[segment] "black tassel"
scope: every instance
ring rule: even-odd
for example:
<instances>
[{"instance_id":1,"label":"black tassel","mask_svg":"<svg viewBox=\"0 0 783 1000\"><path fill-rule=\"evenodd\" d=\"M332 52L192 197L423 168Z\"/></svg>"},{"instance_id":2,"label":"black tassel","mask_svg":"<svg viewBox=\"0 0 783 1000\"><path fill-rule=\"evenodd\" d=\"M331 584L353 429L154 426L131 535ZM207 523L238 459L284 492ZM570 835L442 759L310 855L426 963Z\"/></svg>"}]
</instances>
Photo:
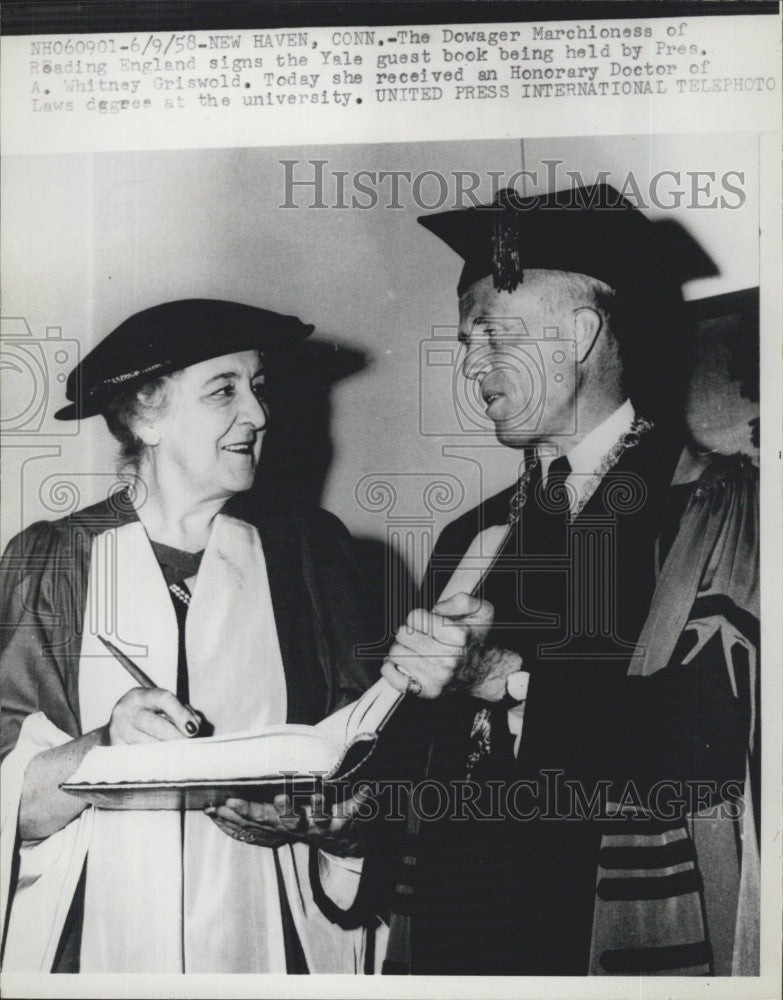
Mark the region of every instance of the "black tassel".
<instances>
[{"instance_id":1,"label":"black tassel","mask_svg":"<svg viewBox=\"0 0 783 1000\"><path fill-rule=\"evenodd\" d=\"M519 196L514 188L505 188L498 192L495 203L498 207L493 217L492 236L492 252L494 285L497 290L513 292L521 282L523 277L520 262L518 212L514 206Z\"/></svg>"}]
</instances>

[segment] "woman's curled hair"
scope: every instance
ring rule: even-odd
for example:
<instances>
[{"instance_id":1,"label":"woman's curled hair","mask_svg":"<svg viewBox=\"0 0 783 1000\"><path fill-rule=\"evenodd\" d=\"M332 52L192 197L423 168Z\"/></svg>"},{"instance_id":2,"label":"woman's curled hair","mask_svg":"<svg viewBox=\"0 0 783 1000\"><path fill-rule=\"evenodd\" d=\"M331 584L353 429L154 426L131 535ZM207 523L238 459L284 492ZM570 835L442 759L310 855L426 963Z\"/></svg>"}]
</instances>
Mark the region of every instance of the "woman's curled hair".
<instances>
[{"instance_id":1,"label":"woman's curled hair","mask_svg":"<svg viewBox=\"0 0 783 1000\"><path fill-rule=\"evenodd\" d=\"M155 418L163 413L169 403L171 384L177 373L175 373L149 380L141 385L114 394L104 405L102 411L110 432L119 443L121 464L136 469L144 450L144 443L134 430L139 420Z\"/></svg>"}]
</instances>

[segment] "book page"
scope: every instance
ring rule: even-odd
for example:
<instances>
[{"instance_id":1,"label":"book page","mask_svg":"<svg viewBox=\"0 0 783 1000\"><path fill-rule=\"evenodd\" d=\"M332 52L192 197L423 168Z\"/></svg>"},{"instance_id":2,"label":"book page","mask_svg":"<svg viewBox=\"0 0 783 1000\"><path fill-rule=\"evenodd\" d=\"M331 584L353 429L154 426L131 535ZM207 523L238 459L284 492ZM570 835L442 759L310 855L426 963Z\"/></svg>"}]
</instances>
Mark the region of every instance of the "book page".
<instances>
[{"instance_id":1,"label":"book page","mask_svg":"<svg viewBox=\"0 0 783 1000\"><path fill-rule=\"evenodd\" d=\"M310 728L291 726L261 734L175 741L127 746L97 747L86 756L75 773L68 780L69 784L112 784L124 782L202 782L238 779L282 778L285 774L327 772L334 766L342 748Z\"/></svg>"}]
</instances>

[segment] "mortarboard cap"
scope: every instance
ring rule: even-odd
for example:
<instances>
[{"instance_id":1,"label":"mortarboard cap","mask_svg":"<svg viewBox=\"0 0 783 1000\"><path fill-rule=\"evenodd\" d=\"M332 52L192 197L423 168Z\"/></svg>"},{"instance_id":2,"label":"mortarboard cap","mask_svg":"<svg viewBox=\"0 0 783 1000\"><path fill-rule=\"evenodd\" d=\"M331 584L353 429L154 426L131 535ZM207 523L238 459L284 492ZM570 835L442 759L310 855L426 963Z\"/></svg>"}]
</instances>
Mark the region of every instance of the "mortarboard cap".
<instances>
[{"instance_id":1,"label":"mortarboard cap","mask_svg":"<svg viewBox=\"0 0 783 1000\"><path fill-rule=\"evenodd\" d=\"M492 274L497 290L513 291L522 281L524 269L560 270L592 276L619 290L637 282L653 264L652 224L646 216L610 185L600 184L524 198L513 188L501 189L492 204L420 216L418 221L452 248L465 262L457 287L460 294L475 281Z\"/></svg>"},{"instance_id":2,"label":"mortarboard cap","mask_svg":"<svg viewBox=\"0 0 783 1000\"><path fill-rule=\"evenodd\" d=\"M215 299L188 299L161 304L134 314L105 337L69 374L66 385L66 398L72 402L54 415L59 420L81 419L101 413L107 400L120 389L124 390L205 360L244 350L274 351L303 339L313 332L314 327L303 323L296 317L283 315L257 307Z\"/></svg>"}]
</instances>

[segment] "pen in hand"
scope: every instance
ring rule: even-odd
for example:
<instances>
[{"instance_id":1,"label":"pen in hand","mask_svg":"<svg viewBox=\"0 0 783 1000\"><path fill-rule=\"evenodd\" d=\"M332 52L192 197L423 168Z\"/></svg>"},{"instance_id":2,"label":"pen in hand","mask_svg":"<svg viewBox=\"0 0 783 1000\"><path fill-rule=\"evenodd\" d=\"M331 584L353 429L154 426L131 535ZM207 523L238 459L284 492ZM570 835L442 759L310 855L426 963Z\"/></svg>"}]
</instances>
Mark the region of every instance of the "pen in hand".
<instances>
[{"instance_id":1,"label":"pen in hand","mask_svg":"<svg viewBox=\"0 0 783 1000\"><path fill-rule=\"evenodd\" d=\"M105 647L125 669L140 687L148 689L154 689L158 687L144 671L131 659L112 643L101 635L96 636ZM199 726L189 720L184 726L191 736L195 736L199 731ZM186 706L192 712L197 715L190 705Z\"/></svg>"}]
</instances>

